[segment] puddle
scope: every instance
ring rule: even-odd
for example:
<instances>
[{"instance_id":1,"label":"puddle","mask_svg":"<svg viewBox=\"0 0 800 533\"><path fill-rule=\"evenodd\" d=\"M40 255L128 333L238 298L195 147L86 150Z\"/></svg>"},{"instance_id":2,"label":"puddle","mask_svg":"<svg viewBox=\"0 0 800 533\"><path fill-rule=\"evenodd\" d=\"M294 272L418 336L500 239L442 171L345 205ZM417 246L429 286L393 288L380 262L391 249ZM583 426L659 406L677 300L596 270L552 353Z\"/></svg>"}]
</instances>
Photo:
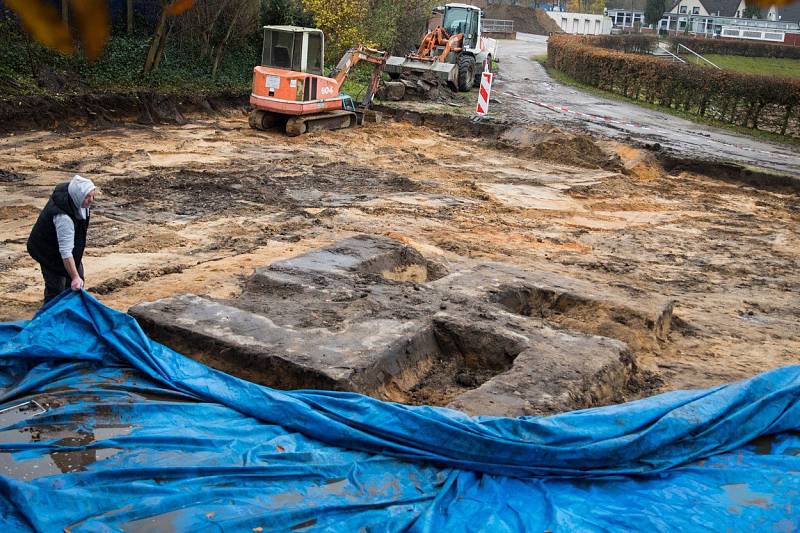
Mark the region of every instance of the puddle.
<instances>
[{"instance_id":1,"label":"puddle","mask_svg":"<svg viewBox=\"0 0 800 533\"><path fill-rule=\"evenodd\" d=\"M85 471L89 465L119 453L117 448L95 447L96 443L126 435L132 431L132 426L104 420L114 416L110 409L101 409L101 405L91 414L72 415L66 418L58 415L58 409L63 406L60 401L52 402L60 406L48 411L48 419L37 419L44 411L39 403L32 401L0 411L0 427L6 428L0 432L0 441L2 448L0 452L0 475L26 481L49 475ZM92 426L89 422L92 416L102 419ZM59 423L41 423L57 419ZM56 398L63 400L69 397Z\"/></svg>"}]
</instances>

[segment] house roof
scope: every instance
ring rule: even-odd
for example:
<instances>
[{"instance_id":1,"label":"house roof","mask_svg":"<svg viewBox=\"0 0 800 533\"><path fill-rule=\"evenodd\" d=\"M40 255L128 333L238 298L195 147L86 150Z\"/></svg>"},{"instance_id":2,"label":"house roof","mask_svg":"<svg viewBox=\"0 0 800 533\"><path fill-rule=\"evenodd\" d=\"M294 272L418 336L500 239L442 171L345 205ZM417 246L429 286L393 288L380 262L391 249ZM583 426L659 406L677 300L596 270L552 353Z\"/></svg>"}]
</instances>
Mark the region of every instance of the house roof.
<instances>
[{"instance_id":1,"label":"house roof","mask_svg":"<svg viewBox=\"0 0 800 533\"><path fill-rule=\"evenodd\" d=\"M740 0L700 0L707 12L711 15L730 16L734 16L740 4Z\"/></svg>"},{"instance_id":2,"label":"house roof","mask_svg":"<svg viewBox=\"0 0 800 533\"><path fill-rule=\"evenodd\" d=\"M800 2L796 1L788 5L782 6L776 6L776 10L782 22L791 22L800 23Z\"/></svg>"},{"instance_id":3,"label":"house roof","mask_svg":"<svg viewBox=\"0 0 800 533\"><path fill-rule=\"evenodd\" d=\"M648 0L606 0L605 7L609 10L619 10L640 11L644 11Z\"/></svg>"},{"instance_id":4,"label":"house roof","mask_svg":"<svg viewBox=\"0 0 800 533\"><path fill-rule=\"evenodd\" d=\"M740 0L700 0L701 3L706 10L710 15L729 16L734 16L740 4ZM670 10L675 9L683 0L675 0Z\"/></svg>"}]
</instances>

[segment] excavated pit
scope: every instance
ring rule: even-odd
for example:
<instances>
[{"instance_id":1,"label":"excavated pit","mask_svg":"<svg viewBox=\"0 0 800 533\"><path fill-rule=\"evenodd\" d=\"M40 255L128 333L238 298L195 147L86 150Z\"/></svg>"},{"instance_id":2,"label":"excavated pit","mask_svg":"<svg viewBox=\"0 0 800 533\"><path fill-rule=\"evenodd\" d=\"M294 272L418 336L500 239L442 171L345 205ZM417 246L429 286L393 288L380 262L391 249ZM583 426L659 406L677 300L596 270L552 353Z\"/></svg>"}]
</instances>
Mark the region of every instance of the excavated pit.
<instances>
[{"instance_id":1,"label":"excavated pit","mask_svg":"<svg viewBox=\"0 0 800 533\"><path fill-rule=\"evenodd\" d=\"M314 251L260 268L248 279L240 296L230 300L214 300L191 294L134 306L130 312L153 338L220 370L278 389L323 389L360 392L377 398L406 404L448 406L473 414L512 416L542 414L621 401L634 394L631 385L639 371L633 350L620 338L636 336L658 342L658 335L668 338L672 305L653 306L649 298L627 298L590 284L549 273L521 271L502 264L487 263L449 273L411 248L391 239L358 235ZM606 308L609 320L628 328L616 338L601 336L587 327L568 328L546 317L567 317L578 327L580 315Z\"/></svg>"},{"instance_id":2,"label":"excavated pit","mask_svg":"<svg viewBox=\"0 0 800 533\"><path fill-rule=\"evenodd\" d=\"M433 320L430 326L423 331L410 343L406 358L398 361L402 371L394 374L379 370L381 375L369 382L382 382L377 388L364 388L363 392L368 395L405 404L445 406L462 394L480 386L494 377L509 370L524 347L519 341L485 329L466 327L440 317Z\"/></svg>"}]
</instances>

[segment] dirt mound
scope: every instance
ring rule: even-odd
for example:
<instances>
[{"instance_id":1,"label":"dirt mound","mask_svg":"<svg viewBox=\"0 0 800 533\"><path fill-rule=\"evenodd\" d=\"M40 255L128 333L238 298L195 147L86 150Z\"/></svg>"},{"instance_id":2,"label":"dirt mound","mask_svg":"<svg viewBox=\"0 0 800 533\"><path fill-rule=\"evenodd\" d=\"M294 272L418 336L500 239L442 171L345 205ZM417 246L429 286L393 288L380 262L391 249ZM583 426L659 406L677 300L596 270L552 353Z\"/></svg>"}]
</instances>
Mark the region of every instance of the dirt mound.
<instances>
[{"instance_id":1,"label":"dirt mound","mask_svg":"<svg viewBox=\"0 0 800 533\"><path fill-rule=\"evenodd\" d=\"M599 168L618 171L622 169L622 162L617 154L604 150L590 135L568 132L555 128L535 129L531 127L516 126L508 129L498 138L498 143L502 146L514 148L518 153L531 157L568 165L590 168Z\"/></svg>"},{"instance_id":2,"label":"dirt mound","mask_svg":"<svg viewBox=\"0 0 800 533\"><path fill-rule=\"evenodd\" d=\"M548 35L551 33L559 33L562 31L555 22L541 9L533 9L528 7L507 5L490 5L487 10L487 18L514 21L514 30L518 32L542 35Z\"/></svg>"},{"instance_id":3,"label":"dirt mound","mask_svg":"<svg viewBox=\"0 0 800 533\"><path fill-rule=\"evenodd\" d=\"M114 93L91 93L56 96L7 96L0 99L0 133L35 129L98 127L106 127L134 120L147 124L159 123L168 124L185 122L184 115L190 113L215 113L246 106L248 96L234 93L208 97L204 96L183 97L153 93L124 94Z\"/></svg>"}]
</instances>

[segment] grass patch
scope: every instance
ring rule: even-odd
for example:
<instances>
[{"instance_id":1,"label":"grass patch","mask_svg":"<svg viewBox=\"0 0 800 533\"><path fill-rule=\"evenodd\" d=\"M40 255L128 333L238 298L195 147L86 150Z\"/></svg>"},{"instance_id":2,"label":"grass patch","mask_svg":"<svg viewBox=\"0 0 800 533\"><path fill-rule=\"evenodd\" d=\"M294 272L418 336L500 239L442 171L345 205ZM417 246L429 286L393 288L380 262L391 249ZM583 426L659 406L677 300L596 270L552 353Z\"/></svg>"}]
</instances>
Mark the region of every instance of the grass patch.
<instances>
[{"instance_id":1,"label":"grass patch","mask_svg":"<svg viewBox=\"0 0 800 533\"><path fill-rule=\"evenodd\" d=\"M764 131L747 128L691 114L679 110L628 98L615 93L584 84L559 71L547 66L547 55L540 55L530 58L540 63L544 67L551 78L560 83L580 89L585 92L602 98L635 104L641 107L665 113L697 123L717 127L752 137L787 145L800 146L800 139Z\"/></svg>"},{"instance_id":2,"label":"grass patch","mask_svg":"<svg viewBox=\"0 0 800 533\"><path fill-rule=\"evenodd\" d=\"M708 54L703 56L710 61L723 69L728 70L751 74L777 76L800 79L800 60L796 59L784 58L752 57L726 55ZM691 63L710 68L714 68L694 55L687 55L682 57Z\"/></svg>"}]
</instances>

